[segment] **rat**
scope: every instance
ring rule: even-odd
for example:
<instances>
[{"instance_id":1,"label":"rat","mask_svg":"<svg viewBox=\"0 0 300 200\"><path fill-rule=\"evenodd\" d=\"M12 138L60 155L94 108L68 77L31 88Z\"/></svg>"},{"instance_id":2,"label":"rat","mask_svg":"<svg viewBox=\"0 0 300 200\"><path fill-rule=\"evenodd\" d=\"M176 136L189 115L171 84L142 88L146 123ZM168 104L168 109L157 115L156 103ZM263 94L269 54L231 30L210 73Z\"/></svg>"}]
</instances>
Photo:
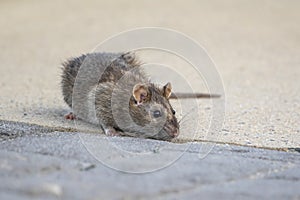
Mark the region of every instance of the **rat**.
<instances>
[{"instance_id":1,"label":"rat","mask_svg":"<svg viewBox=\"0 0 300 200\"><path fill-rule=\"evenodd\" d=\"M163 86L152 83L141 67L142 63L137 57L134 52L116 53L95 52L97 53L84 54L78 57L72 58L63 63L61 85L64 100L73 111L64 117L68 119L75 119L75 117L94 124L99 124L104 131L106 135L114 136L121 135L129 135L135 137L149 138L163 140L171 140L179 135L179 123L177 119L175 111L170 103L169 99L192 98L217 98L221 96L214 94L192 93L172 93L172 87L170 81Z\"/></svg>"},{"instance_id":2,"label":"rat","mask_svg":"<svg viewBox=\"0 0 300 200\"><path fill-rule=\"evenodd\" d=\"M74 113L67 114L65 117L72 120L76 117L88 122L100 124L106 135L129 135L137 137L150 138L164 140L171 140L179 135L179 124L175 115L176 113L169 101L172 93L172 88L171 83L167 83L162 87L152 83L141 68L141 63L133 51L125 53L95 53L85 54L79 57L72 58L63 63L61 84L64 101L72 108L72 105L74 96L73 92L76 82L82 82L93 79L97 80L85 87L78 83L79 93L84 95L79 95L76 100L80 102L78 111L73 107ZM82 79L76 80L82 65L86 68L86 73ZM122 127L116 122L114 115L125 121L130 121ZM93 71L102 71L102 77L89 77L94 75ZM120 104L114 105L112 101L114 96ZM118 84L120 79L124 79L122 84ZM94 105L89 107L83 105ZM116 110L114 114L112 110Z\"/></svg>"}]
</instances>

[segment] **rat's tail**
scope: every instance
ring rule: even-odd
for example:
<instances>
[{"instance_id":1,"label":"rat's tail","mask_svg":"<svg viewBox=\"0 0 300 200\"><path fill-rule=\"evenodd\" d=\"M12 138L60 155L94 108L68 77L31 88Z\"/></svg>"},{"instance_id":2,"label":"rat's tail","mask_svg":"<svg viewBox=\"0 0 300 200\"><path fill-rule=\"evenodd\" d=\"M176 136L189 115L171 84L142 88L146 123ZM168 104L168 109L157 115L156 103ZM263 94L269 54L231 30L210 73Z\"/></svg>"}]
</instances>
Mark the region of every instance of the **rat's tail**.
<instances>
[{"instance_id":1,"label":"rat's tail","mask_svg":"<svg viewBox=\"0 0 300 200\"><path fill-rule=\"evenodd\" d=\"M170 97L168 98L173 99L181 99L198 98L219 98L222 96L217 94L200 93L172 93Z\"/></svg>"}]
</instances>

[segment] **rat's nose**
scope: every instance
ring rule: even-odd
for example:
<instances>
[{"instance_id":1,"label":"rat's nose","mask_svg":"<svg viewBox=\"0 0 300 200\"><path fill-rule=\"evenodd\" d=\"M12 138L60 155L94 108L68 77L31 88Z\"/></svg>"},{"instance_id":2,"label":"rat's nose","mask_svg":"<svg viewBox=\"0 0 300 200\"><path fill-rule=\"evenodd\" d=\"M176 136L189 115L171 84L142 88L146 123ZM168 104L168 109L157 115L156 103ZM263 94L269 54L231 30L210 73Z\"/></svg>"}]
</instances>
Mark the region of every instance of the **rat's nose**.
<instances>
[{"instance_id":1,"label":"rat's nose","mask_svg":"<svg viewBox=\"0 0 300 200\"><path fill-rule=\"evenodd\" d=\"M179 134L179 129L176 129L172 131L172 133L171 131L169 135L174 138L178 136Z\"/></svg>"}]
</instances>

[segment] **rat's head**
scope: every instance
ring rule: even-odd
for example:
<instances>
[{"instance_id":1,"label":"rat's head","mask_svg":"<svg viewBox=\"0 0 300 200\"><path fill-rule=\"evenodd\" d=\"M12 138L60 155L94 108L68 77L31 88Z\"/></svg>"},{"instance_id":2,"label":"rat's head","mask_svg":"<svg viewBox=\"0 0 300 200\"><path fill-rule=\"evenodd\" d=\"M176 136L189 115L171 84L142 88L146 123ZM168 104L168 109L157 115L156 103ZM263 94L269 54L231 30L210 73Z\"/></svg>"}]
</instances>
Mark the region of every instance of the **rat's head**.
<instances>
[{"instance_id":1,"label":"rat's head","mask_svg":"<svg viewBox=\"0 0 300 200\"><path fill-rule=\"evenodd\" d=\"M179 125L176 117L175 116L175 111L172 107L169 101L169 96L170 98L172 88L170 83L167 83L164 87L160 88L155 85L151 83L145 84L137 84L133 87L132 94L129 105L130 110L130 114L134 122L138 125L143 127L150 126L150 130L158 130L157 133L150 133L149 129L143 130L143 136L158 139L169 140L178 136L179 132Z\"/></svg>"}]
</instances>

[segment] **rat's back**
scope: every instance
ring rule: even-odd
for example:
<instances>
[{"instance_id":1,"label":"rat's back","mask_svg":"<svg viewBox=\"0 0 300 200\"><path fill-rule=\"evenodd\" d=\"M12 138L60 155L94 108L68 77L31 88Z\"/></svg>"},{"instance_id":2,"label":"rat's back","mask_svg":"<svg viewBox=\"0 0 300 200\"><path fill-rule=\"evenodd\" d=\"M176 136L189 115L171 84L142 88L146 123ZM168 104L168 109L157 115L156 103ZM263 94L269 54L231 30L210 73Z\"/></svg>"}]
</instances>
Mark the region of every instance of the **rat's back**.
<instances>
[{"instance_id":1,"label":"rat's back","mask_svg":"<svg viewBox=\"0 0 300 200\"><path fill-rule=\"evenodd\" d=\"M62 79L61 84L62 88L62 92L65 102L72 108L72 99L74 86L75 84L79 91L84 91L88 92L89 88L93 87L97 84L108 82L115 83L128 71L141 65L133 52L129 52L127 53L92 53L79 56L81 57L72 58L62 64L63 66ZM140 72L142 77L144 75Z\"/></svg>"}]
</instances>

